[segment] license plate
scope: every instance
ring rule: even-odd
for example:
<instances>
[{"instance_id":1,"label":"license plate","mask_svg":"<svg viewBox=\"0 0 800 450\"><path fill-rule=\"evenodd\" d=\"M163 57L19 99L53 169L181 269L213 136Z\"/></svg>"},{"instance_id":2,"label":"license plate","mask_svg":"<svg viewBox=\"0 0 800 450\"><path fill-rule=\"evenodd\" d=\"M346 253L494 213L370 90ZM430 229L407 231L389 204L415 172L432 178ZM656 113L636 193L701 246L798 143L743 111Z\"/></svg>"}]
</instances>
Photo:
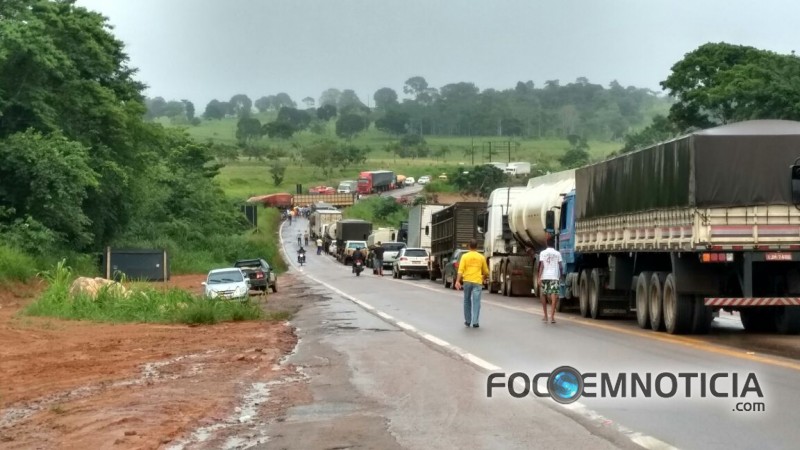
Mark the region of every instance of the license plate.
<instances>
[{"instance_id":1,"label":"license plate","mask_svg":"<svg viewBox=\"0 0 800 450\"><path fill-rule=\"evenodd\" d=\"M766 256L766 260L769 261L792 261L792 254L790 253L767 253Z\"/></svg>"},{"instance_id":2,"label":"license plate","mask_svg":"<svg viewBox=\"0 0 800 450\"><path fill-rule=\"evenodd\" d=\"M422 264L422 262L420 261L413 261L413 264Z\"/></svg>"}]
</instances>

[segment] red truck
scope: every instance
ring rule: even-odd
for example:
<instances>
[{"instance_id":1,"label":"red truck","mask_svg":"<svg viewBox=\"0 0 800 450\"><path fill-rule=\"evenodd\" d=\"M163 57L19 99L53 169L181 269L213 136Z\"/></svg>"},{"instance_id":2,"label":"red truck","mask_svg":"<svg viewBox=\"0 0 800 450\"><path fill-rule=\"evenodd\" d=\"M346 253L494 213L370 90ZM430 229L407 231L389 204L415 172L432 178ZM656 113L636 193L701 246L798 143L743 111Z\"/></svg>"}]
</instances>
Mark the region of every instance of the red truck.
<instances>
[{"instance_id":1,"label":"red truck","mask_svg":"<svg viewBox=\"0 0 800 450\"><path fill-rule=\"evenodd\" d=\"M393 171L366 171L360 173L358 180L358 193L361 194L368 195L373 193L386 191L394 189L397 187L396 176Z\"/></svg>"}]
</instances>

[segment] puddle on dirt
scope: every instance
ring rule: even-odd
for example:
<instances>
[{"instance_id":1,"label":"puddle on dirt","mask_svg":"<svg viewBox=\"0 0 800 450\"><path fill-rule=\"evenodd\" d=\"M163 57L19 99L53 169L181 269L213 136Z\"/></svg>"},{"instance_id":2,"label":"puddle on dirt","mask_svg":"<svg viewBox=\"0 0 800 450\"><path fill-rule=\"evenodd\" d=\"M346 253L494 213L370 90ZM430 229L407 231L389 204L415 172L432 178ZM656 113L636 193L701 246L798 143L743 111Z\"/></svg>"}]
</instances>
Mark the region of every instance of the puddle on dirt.
<instances>
[{"instance_id":1,"label":"puddle on dirt","mask_svg":"<svg viewBox=\"0 0 800 450\"><path fill-rule=\"evenodd\" d=\"M150 383L174 380L193 376L199 374L205 366L201 363L194 364L187 372L168 375L164 375L161 370L171 365L187 359L196 359L217 351L210 350L200 354L184 355L167 360L148 363L141 366L139 376L131 379L118 381L113 383L103 382L93 385L84 386L64 392L58 393L39 399L27 402L21 405L8 407L0 412L0 429L9 427L34 415L46 409L62 403L70 402L86 398L100 393L105 390L115 388L139 385Z\"/></svg>"}]
</instances>

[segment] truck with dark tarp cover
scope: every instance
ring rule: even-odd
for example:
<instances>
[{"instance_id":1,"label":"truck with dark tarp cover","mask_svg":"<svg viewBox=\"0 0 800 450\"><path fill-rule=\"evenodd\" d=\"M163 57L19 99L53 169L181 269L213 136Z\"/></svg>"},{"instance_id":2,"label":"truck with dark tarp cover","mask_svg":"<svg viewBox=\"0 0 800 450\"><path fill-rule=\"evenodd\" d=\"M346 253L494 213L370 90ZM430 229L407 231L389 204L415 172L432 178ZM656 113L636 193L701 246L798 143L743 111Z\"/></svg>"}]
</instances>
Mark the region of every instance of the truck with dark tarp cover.
<instances>
[{"instance_id":1,"label":"truck with dark tarp cover","mask_svg":"<svg viewBox=\"0 0 800 450\"><path fill-rule=\"evenodd\" d=\"M368 237L372 232L373 224L364 220L356 219L345 219L337 222L335 228L337 255L337 259L344 264L349 264L350 260L348 252L345 245L346 241L364 241L364 247L366 247L366 242Z\"/></svg>"},{"instance_id":2,"label":"truck with dark tarp cover","mask_svg":"<svg viewBox=\"0 0 800 450\"><path fill-rule=\"evenodd\" d=\"M483 226L481 221L487 206L487 202L457 202L439 211L433 212L431 217L431 254L429 271L431 280L436 280L441 277L445 266L455 251L460 248L467 248L470 240L475 239L478 244L478 249L483 249L483 233L479 231Z\"/></svg>"},{"instance_id":3,"label":"truck with dark tarp cover","mask_svg":"<svg viewBox=\"0 0 800 450\"><path fill-rule=\"evenodd\" d=\"M737 311L746 330L795 334L800 332L800 165L800 121L760 120L731 124L694 133L576 170L574 189L564 195L562 205L547 212L545 230L556 235L567 273L561 296L564 301L576 300L582 315L597 318L609 313L635 313L640 327L672 333L706 333L719 310Z\"/></svg>"}]
</instances>

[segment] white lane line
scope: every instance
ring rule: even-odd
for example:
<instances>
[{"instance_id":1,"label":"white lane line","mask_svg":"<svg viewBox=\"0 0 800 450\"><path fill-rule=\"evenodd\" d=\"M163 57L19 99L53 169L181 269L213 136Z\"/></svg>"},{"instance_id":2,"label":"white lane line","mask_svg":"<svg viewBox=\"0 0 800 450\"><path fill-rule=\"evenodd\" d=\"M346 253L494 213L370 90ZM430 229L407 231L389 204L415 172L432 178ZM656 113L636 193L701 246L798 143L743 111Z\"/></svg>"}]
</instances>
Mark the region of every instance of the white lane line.
<instances>
[{"instance_id":1,"label":"white lane line","mask_svg":"<svg viewBox=\"0 0 800 450\"><path fill-rule=\"evenodd\" d=\"M316 278L307 273L303 272L304 276L362 307L374 314L379 316L389 323L405 330L410 334L426 340L445 349L454 353L470 363L487 371L502 372L502 368L428 333L423 332L404 322L395 319L391 316L327 283ZM568 405L558 405L579 415L593 423L606 425L611 423L614 430L625 436L636 444L648 450L680 450L654 437L633 431L608 419L587 407L578 401ZM534 313L523 309L486 301L500 307ZM546 392L547 388L546 381L540 380L538 384L540 392ZM524 383L518 379L514 383L519 393L524 389ZM281 249L285 254L283 235L279 234ZM441 293L441 291L425 286L416 286L422 288ZM293 262L292 264L296 269L297 267ZM400 280L391 280L400 282Z\"/></svg>"}]
</instances>

